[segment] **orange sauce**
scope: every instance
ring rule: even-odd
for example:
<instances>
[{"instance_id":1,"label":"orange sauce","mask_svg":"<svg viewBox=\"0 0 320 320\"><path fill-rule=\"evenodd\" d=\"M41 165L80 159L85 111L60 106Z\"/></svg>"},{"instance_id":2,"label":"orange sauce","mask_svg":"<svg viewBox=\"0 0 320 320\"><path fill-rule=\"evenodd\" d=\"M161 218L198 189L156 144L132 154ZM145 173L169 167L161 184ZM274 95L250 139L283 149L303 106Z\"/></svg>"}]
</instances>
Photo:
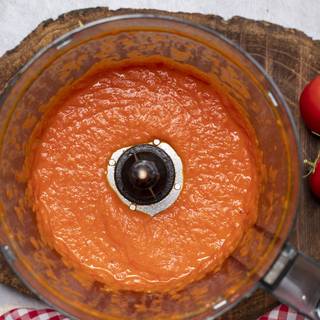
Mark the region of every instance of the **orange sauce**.
<instances>
[{"instance_id":1,"label":"orange sauce","mask_svg":"<svg viewBox=\"0 0 320 320\"><path fill-rule=\"evenodd\" d=\"M29 186L42 240L59 253L66 264L86 274L91 280L104 283L109 288L142 291L160 291L176 289L204 276L207 272L219 270L223 262L235 249L245 233L256 220L259 181L256 139L246 124L244 117L215 90L214 86L188 72L160 63L122 67L96 72L85 77L69 88L62 98L57 97L50 113L42 124L41 133L33 143L34 155L32 160ZM122 203L108 184L106 177L107 161L115 150L131 145L149 142L156 138L169 143L182 159L184 168L184 186L178 200L169 208L152 218L140 212L132 211Z\"/></svg>"}]
</instances>

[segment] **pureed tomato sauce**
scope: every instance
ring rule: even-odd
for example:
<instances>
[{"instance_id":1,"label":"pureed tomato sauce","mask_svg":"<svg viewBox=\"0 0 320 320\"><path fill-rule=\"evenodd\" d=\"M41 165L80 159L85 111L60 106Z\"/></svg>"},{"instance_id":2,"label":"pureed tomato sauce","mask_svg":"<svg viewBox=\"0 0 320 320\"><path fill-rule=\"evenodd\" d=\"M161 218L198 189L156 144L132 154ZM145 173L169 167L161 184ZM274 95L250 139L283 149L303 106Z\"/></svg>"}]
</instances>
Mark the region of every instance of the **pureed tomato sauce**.
<instances>
[{"instance_id":1,"label":"pureed tomato sauce","mask_svg":"<svg viewBox=\"0 0 320 320\"><path fill-rule=\"evenodd\" d=\"M32 143L31 172L29 187L40 233L43 241L59 253L65 263L84 274L92 281L102 282L109 288L142 291L165 291L175 289L202 277L210 271L218 271L223 262L235 249L246 231L256 221L259 184L259 152L254 134L243 115L215 90L214 86L188 70L179 69L164 62L156 62L143 65L130 65L109 69L100 69L85 76L55 99L50 112L45 116ZM153 217L137 211L131 211L118 197L108 184L106 177L107 162L114 151L127 146L150 142L156 138L169 143L183 160L184 180L183 189L177 201L169 208Z\"/></svg>"}]
</instances>

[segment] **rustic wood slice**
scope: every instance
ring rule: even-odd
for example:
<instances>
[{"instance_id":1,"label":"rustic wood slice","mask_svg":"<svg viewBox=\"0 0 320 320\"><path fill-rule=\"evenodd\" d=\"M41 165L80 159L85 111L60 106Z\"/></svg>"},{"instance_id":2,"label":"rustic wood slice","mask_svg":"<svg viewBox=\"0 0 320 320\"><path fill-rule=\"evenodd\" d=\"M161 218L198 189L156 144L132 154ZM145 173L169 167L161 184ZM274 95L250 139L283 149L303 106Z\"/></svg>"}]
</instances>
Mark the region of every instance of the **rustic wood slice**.
<instances>
[{"instance_id":1,"label":"rustic wood slice","mask_svg":"<svg viewBox=\"0 0 320 320\"><path fill-rule=\"evenodd\" d=\"M104 7L73 11L62 15L56 20L49 19L43 22L13 50L9 51L0 58L0 91L9 79L20 68L39 50L64 33L78 27L80 23L85 24L91 21L109 16L140 12L161 14L179 17L210 27L221 33L249 52L267 71L271 75L282 91L295 118L300 135L305 158L314 159L320 147L320 139L310 134L306 129L299 115L298 101L301 91L307 82L320 72L320 41L314 41L303 33L299 31L264 22L250 20L239 17L235 17L227 21L218 16L186 13L172 13L154 10L145 10L123 9L112 11ZM305 182L302 192L302 200L296 226L291 235L291 241L301 250L316 259L320 259L320 204L310 193ZM244 300L236 307L224 315L220 319L252 320L256 318L272 308L278 303L271 295L261 290L257 290L250 298ZM26 294L33 295L13 273L0 254L0 282L9 285Z\"/></svg>"}]
</instances>

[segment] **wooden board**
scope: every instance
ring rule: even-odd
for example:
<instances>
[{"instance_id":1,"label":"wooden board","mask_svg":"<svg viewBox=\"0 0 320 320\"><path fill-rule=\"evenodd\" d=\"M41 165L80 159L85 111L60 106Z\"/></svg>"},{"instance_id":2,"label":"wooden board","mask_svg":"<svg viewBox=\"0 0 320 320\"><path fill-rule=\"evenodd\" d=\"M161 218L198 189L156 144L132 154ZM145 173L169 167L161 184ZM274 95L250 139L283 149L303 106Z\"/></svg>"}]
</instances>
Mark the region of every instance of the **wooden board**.
<instances>
[{"instance_id":1,"label":"wooden board","mask_svg":"<svg viewBox=\"0 0 320 320\"><path fill-rule=\"evenodd\" d=\"M249 52L267 71L271 75L282 91L295 118L299 130L305 158L312 159L316 157L317 151L320 147L320 138L311 135L304 126L299 115L298 102L299 96L305 84L317 74L320 74L320 41L314 41L301 32L265 22L258 22L238 17L226 21L217 16L209 15L182 13L171 13L153 10L144 10L122 9L115 11L111 11L106 8L94 8L90 9L73 11L60 16L56 21L51 19L43 22L17 47L0 58L0 91L11 76L39 50L56 38L68 31L94 20L110 16L137 12L165 14L190 20L210 27L221 33ZM296 227L291 236L291 240L299 249L315 258L320 260L320 204L311 195L305 182L302 194L302 199ZM259 289L249 298L243 301L236 307L219 319L253 320L275 306L277 302L271 295ZM32 295L30 291L19 281L6 264L2 256L0 256L0 281L17 289L21 292Z\"/></svg>"}]
</instances>

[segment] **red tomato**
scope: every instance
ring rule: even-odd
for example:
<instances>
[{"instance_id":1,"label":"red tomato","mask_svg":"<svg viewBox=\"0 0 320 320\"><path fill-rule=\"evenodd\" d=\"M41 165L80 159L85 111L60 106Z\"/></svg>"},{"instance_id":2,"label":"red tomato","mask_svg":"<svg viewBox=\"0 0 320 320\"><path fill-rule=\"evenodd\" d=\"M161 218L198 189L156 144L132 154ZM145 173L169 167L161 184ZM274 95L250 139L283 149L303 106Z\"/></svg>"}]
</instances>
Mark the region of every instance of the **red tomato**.
<instances>
[{"instance_id":1,"label":"red tomato","mask_svg":"<svg viewBox=\"0 0 320 320\"><path fill-rule=\"evenodd\" d=\"M307 127L312 131L320 134L320 74L308 84L304 89L301 95L300 100L300 108L301 114Z\"/></svg>"},{"instance_id":2,"label":"red tomato","mask_svg":"<svg viewBox=\"0 0 320 320\"><path fill-rule=\"evenodd\" d=\"M318 160L313 171L309 177L309 183L312 191L319 199L320 197L320 161Z\"/></svg>"}]
</instances>

